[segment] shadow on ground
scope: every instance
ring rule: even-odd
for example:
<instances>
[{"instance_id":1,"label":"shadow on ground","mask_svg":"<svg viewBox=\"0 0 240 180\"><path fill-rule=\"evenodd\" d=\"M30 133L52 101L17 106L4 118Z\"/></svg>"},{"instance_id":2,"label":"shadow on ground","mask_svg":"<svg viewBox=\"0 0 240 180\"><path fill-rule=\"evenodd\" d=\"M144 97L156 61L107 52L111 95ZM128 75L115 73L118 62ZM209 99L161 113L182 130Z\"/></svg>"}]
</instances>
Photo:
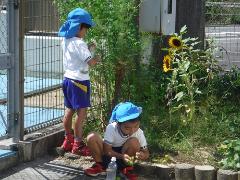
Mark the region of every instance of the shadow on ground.
<instances>
[{"instance_id":1,"label":"shadow on ground","mask_svg":"<svg viewBox=\"0 0 240 180\"><path fill-rule=\"evenodd\" d=\"M7 170L8 171L0 172L0 179L7 180L51 180L55 179L74 180L93 180L91 179L100 180L104 180L106 176L102 176L94 177L94 178L84 175L83 169L92 165L92 163L91 158L82 157L78 159L69 159L65 157L57 157L49 155L47 155L43 157L30 162L25 163L21 163L14 167ZM151 180L154 178L139 177L139 180Z\"/></svg>"},{"instance_id":2,"label":"shadow on ground","mask_svg":"<svg viewBox=\"0 0 240 180\"><path fill-rule=\"evenodd\" d=\"M97 179L102 180L106 178L103 176L96 177L92 178L84 175L83 170L82 168L70 166L64 164L64 160L60 160L57 158L50 156L46 156L33 161L19 164L19 165L8 170L0 173L0 179L9 180L17 179L18 180L38 180L45 179L43 180L60 179L67 179L71 180L80 179L86 180Z\"/></svg>"}]
</instances>

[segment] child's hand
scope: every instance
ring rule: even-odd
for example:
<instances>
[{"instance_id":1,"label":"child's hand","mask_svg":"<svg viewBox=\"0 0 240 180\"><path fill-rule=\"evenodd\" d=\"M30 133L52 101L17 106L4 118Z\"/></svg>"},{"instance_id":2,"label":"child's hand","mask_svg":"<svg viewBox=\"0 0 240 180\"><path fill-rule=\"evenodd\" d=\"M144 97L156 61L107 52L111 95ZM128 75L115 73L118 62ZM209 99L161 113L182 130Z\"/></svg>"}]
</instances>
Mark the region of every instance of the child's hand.
<instances>
[{"instance_id":1,"label":"child's hand","mask_svg":"<svg viewBox=\"0 0 240 180\"><path fill-rule=\"evenodd\" d=\"M88 48L90 51L91 52L95 52L96 48L96 43L94 42L92 42L88 44Z\"/></svg>"},{"instance_id":2,"label":"child's hand","mask_svg":"<svg viewBox=\"0 0 240 180\"><path fill-rule=\"evenodd\" d=\"M135 161L135 157L134 156L130 157L129 155L125 154L124 155L124 160L127 165L132 166L134 165Z\"/></svg>"},{"instance_id":3,"label":"child's hand","mask_svg":"<svg viewBox=\"0 0 240 180\"><path fill-rule=\"evenodd\" d=\"M98 55L96 55L95 58L98 64L99 63L101 62L101 57Z\"/></svg>"},{"instance_id":4,"label":"child's hand","mask_svg":"<svg viewBox=\"0 0 240 180\"><path fill-rule=\"evenodd\" d=\"M127 163L127 165L132 166L136 163L135 161L135 157L133 156L131 157L130 158L130 159Z\"/></svg>"},{"instance_id":5,"label":"child's hand","mask_svg":"<svg viewBox=\"0 0 240 180\"><path fill-rule=\"evenodd\" d=\"M123 155L123 159L126 163L130 161L131 159L131 157L129 155L125 154Z\"/></svg>"},{"instance_id":6,"label":"child's hand","mask_svg":"<svg viewBox=\"0 0 240 180\"><path fill-rule=\"evenodd\" d=\"M136 153L136 158L140 160L144 160L145 158L145 156L143 152L141 151L140 151Z\"/></svg>"}]
</instances>

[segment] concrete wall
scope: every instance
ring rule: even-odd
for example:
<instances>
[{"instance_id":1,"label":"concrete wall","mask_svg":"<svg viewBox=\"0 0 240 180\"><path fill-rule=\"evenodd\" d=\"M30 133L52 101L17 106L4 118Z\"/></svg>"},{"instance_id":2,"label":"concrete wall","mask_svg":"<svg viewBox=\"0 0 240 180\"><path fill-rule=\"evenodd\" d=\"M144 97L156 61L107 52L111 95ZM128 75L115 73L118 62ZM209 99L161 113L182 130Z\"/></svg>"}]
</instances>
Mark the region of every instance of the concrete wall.
<instances>
[{"instance_id":1,"label":"concrete wall","mask_svg":"<svg viewBox=\"0 0 240 180\"><path fill-rule=\"evenodd\" d=\"M18 146L18 148L19 160L24 162L29 161L31 161L37 158L46 154L53 149L61 144L63 140L64 136L64 130L62 129L63 130L58 130L58 131L42 137L36 138L31 139L33 140L28 140L20 142Z\"/></svg>"}]
</instances>

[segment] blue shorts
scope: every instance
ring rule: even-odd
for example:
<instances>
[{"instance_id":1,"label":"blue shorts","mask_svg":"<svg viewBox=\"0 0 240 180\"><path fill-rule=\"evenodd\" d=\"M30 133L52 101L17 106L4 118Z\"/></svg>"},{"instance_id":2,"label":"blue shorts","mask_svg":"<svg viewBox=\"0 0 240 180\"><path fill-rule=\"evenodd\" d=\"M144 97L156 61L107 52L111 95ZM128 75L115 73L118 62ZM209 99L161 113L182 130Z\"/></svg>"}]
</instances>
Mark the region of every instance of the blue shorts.
<instances>
[{"instance_id":1,"label":"blue shorts","mask_svg":"<svg viewBox=\"0 0 240 180\"><path fill-rule=\"evenodd\" d=\"M73 80L68 78L64 78L62 86L63 91L64 95L64 105L68 108L76 110L82 108L90 107L91 106L90 101L90 81L88 80L83 81Z\"/></svg>"},{"instance_id":2,"label":"blue shorts","mask_svg":"<svg viewBox=\"0 0 240 180\"><path fill-rule=\"evenodd\" d=\"M104 168L107 168L109 163L111 162L111 157L107 155L103 155L102 158L102 164ZM118 170L121 170L127 166L123 160L121 159L117 159L116 161ZM122 147L112 147L112 150L118 153L122 153L122 148L124 147L120 146Z\"/></svg>"}]
</instances>

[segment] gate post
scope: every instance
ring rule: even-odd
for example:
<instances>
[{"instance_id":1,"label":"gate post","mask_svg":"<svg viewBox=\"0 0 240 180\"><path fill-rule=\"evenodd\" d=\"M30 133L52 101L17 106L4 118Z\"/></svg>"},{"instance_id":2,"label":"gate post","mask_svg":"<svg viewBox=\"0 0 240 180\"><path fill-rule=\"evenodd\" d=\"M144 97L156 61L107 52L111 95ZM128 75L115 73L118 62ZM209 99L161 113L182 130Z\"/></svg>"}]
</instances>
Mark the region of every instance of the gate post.
<instances>
[{"instance_id":1,"label":"gate post","mask_svg":"<svg viewBox=\"0 0 240 180\"><path fill-rule=\"evenodd\" d=\"M22 0L8 0L7 8L8 36L8 51L10 55L10 60L12 67L8 71L8 135L13 138L13 142L18 142L19 140L23 140L24 130L24 72L23 49L23 39L24 37L22 29L23 23L22 8L20 8L23 4Z\"/></svg>"}]
</instances>

